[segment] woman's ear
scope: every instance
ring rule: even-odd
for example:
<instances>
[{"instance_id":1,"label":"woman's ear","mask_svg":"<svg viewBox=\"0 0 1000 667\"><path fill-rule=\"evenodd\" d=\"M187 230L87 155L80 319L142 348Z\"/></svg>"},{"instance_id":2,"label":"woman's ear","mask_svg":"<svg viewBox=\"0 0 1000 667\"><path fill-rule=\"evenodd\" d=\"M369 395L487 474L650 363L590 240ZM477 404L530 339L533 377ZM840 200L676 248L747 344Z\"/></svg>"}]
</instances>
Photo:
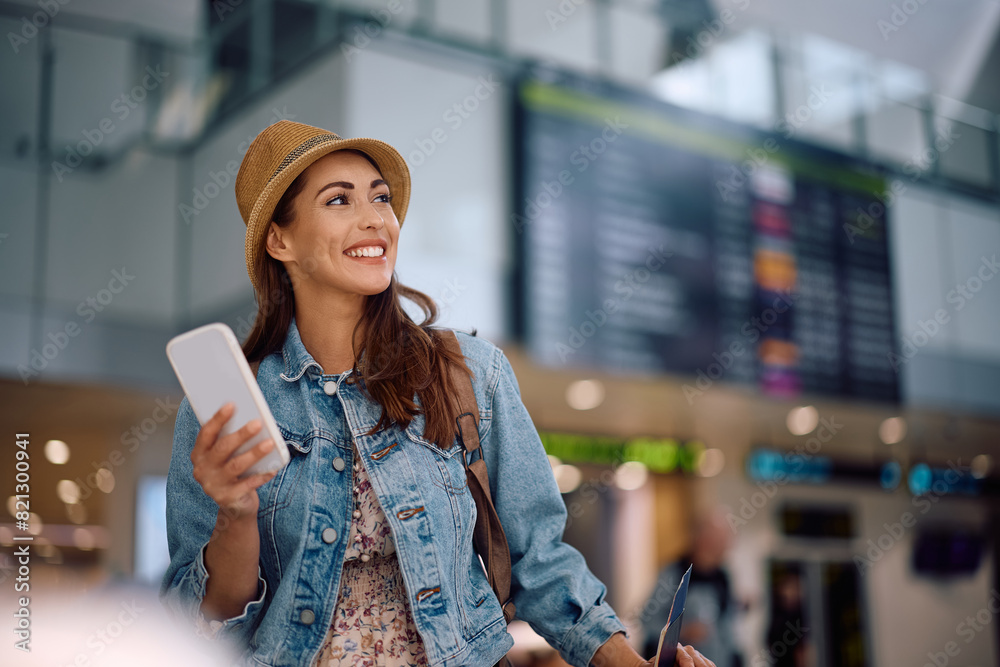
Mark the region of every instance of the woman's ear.
<instances>
[{"instance_id":1,"label":"woman's ear","mask_svg":"<svg viewBox=\"0 0 1000 667\"><path fill-rule=\"evenodd\" d=\"M284 234L284 230L273 221L269 224L266 240L266 250L270 256L279 261L284 261L290 258L290 249L286 242L286 238Z\"/></svg>"}]
</instances>

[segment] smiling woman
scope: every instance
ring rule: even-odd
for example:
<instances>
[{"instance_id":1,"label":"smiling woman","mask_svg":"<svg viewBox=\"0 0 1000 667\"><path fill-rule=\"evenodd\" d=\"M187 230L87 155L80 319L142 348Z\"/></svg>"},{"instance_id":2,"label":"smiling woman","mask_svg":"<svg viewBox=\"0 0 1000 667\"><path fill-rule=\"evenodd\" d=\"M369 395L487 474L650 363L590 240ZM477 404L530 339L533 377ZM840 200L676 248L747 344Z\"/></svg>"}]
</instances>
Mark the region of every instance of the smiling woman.
<instances>
[{"instance_id":1,"label":"smiling woman","mask_svg":"<svg viewBox=\"0 0 1000 667\"><path fill-rule=\"evenodd\" d=\"M222 437L219 432L232 413L225 408L201 426L185 398L178 411L167 491L167 520L171 560L160 589L165 606L191 621L201 636L232 640L242 654L240 665L484 665L497 664L514 643L505 625L514 608L573 665L648 666L625 641L624 626L604 599L606 592L577 551L561 541L568 516L539 437L521 399L516 378L504 352L485 339L432 326L438 312L431 298L398 282L394 272L400 231L409 201L409 171L396 149L374 139L345 139L319 128L281 120L259 135L248 150L236 182L237 201L245 222L247 270L257 295L258 313L243 349L250 362L258 362L257 381L293 456L279 473L240 479L242 473L266 454L271 442L230 459L231 454L260 429L253 423ZM473 546L479 490L468 487L465 443L476 441L489 478L475 477L495 501L496 533L505 533L510 557L510 600L499 601ZM459 394L470 390L479 418L459 436ZM426 317L419 325L403 310L403 297L419 305ZM678 652L684 667L711 665L695 652ZM453 370L470 378L458 388L452 381Z\"/></svg>"}]
</instances>

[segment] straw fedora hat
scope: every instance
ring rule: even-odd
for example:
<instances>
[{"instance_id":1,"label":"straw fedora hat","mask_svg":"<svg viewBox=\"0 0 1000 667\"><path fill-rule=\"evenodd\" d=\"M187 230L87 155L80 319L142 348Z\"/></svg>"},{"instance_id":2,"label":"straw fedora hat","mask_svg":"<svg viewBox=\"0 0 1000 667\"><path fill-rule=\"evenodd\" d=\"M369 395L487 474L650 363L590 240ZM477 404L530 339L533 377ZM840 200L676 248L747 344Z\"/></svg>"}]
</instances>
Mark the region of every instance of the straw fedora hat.
<instances>
[{"instance_id":1,"label":"straw fedora hat","mask_svg":"<svg viewBox=\"0 0 1000 667\"><path fill-rule=\"evenodd\" d=\"M391 206L401 226L407 210L410 194L410 177L408 168L402 156L391 146L379 140L368 138L345 139L330 131L287 120L281 120L264 129L251 143L244 157L235 181L235 193L240 213L247 227L245 249L248 274L255 289L259 289L261 260L265 252L264 241L275 207L292 181L317 159L337 150L354 149L364 152L375 161L392 195Z\"/></svg>"}]
</instances>

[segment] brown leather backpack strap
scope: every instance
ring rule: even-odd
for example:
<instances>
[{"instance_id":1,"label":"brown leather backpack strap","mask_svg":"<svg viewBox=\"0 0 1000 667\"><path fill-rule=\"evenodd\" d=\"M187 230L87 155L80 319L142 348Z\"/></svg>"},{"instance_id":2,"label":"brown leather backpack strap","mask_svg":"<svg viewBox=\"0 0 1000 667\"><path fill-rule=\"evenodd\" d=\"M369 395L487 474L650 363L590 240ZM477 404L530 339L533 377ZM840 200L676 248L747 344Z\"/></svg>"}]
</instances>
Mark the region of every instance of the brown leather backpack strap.
<instances>
[{"instance_id":1,"label":"brown leather backpack strap","mask_svg":"<svg viewBox=\"0 0 1000 667\"><path fill-rule=\"evenodd\" d=\"M476 504L477 514L474 536L474 543L477 551L484 561L490 585L501 604L506 622L511 623L516 611L510 596L511 582L511 570L510 553L506 537L492 500L487 469L481 450L478 432L479 414L471 379L461 367L451 366L450 377L459 405L459 415L456 419L459 434L465 451L463 455L469 488ZM449 330L442 337L446 346L464 359L457 337L454 332ZM470 464L469 459L474 457L474 461Z\"/></svg>"}]
</instances>

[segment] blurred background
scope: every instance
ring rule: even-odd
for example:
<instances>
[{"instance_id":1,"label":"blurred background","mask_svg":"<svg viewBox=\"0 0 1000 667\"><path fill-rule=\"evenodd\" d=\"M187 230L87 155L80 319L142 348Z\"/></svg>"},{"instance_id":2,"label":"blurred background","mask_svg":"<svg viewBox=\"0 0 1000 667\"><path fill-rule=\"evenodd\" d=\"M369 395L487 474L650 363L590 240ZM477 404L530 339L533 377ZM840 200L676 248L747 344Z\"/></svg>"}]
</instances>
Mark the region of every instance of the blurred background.
<instances>
[{"instance_id":1,"label":"blurred background","mask_svg":"<svg viewBox=\"0 0 1000 667\"><path fill-rule=\"evenodd\" d=\"M1000 665L997 533L1000 523L1000 150L1000 4L993 0L846 0L820 3L789 0L2 0L0 4L0 387L2 616L10 621L23 575L15 555L29 533L34 653L14 652L7 633L4 664L111 664L109 656L178 649L162 632L155 592L167 563L164 486L180 389L163 352L170 336L208 322L225 321L242 339L256 315L232 184L248 143L266 126L285 117L351 136L375 136L396 146L411 166L413 195L396 267L401 281L437 299L445 326L477 331L507 352L570 512L565 539L583 551L638 647L648 647L680 570L695 564L684 637L722 665L881 666ZM524 624L513 627L521 665L560 663ZM16 504L17 473L30 476L30 509ZM19 439L31 458L18 462ZM28 510L28 532L15 523Z\"/></svg>"}]
</instances>

